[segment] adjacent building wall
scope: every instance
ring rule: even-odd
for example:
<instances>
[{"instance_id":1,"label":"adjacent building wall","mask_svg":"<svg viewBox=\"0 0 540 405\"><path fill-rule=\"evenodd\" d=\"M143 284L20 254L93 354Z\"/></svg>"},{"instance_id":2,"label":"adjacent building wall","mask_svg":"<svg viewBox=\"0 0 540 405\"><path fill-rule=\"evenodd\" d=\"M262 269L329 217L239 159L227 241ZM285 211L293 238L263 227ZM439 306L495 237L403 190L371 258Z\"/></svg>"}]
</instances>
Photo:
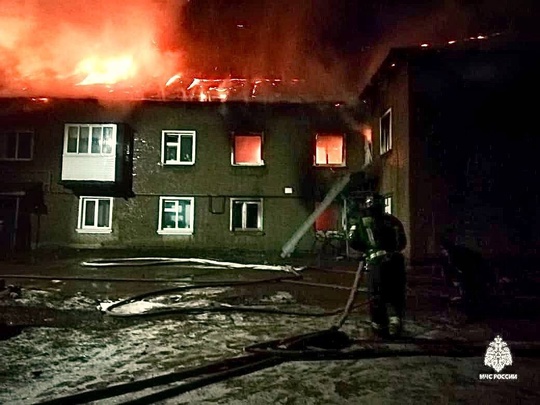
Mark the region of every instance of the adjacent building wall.
<instances>
[{"instance_id":1,"label":"adjacent building wall","mask_svg":"<svg viewBox=\"0 0 540 405\"><path fill-rule=\"evenodd\" d=\"M409 87L409 80L406 64L401 64L393 67L377 84L371 98L371 122L373 138L373 162L374 170L379 176L379 192L384 195L391 195L393 202L393 214L402 221L408 240L408 245L404 253L409 258L411 254L411 248L415 243L415 236L411 231L410 180L409 118L410 114L408 101ZM392 140L392 149L381 156L380 152L380 119L388 109L391 109L392 118L391 122Z\"/></svg>"}]
</instances>

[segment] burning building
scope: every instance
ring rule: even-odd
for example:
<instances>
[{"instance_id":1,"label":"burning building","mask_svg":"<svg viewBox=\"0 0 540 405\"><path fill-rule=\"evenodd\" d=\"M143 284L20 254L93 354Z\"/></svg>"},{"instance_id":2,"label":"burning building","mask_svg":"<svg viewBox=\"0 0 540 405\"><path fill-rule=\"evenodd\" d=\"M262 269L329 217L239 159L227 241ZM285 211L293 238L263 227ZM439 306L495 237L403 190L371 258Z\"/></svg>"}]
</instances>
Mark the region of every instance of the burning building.
<instances>
[{"instance_id":1,"label":"burning building","mask_svg":"<svg viewBox=\"0 0 540 405\"><path fill-rule=\"evenodd\" d=\"M197 40L176 27L181 10L188 2L140 0L133 2L57 2L4 0L0 23L4 32L0 39L0 170L3 176L0 192L3 249L26 249L38 245L113 246L168 246L205 248L277 250L311 211L327 185L316 181L322 171L327 183L344 171L357 170L362 166L362 138L334 93L316 87L312 83L327 83L323 75L313 82L297 76L292 66L273 67L271 75L260 74L261 66L218 68L209 67L217 51L199 50ZM273 41L274 52L257 52L269 56L284 49L297 53L296 47ZM264 45L253 41L247 34L238 40L255 49ZM300 39L286 30L281 30L290 45ZM236 24L240 33L250 25ZM328 88L336 89L335 79ZM308 237L303 248L311 246ZM333 222L322 227L339 226Z\"/></svg>"},{"instance_id":2,"label":"burning building","mask_svg":"<svg viewBox=\"0 0 540 405\"><path fill-rule=\"evenodd\" d=\"M344 172L359 170L363 162L362 135L340 118L342 105L324 104L151 101L121 101L104 104L92 99L46 99L9 98L1 100L2 142L0 146L2 181L2 216L12 248L26 249L33 245L68 245L85 247L168 246L191 248L277 250L305 219L325 193L320 191L324 184L315 180L325 171L328 183ZM303 241L300 249L310 249L314 232Z\"/></svg>"},{"instance_id":3,"label":"burning building","mask_svg":"<svg viewBox=\"0 0 540 405\"><path fill-rule=\"evenodd\" d=\"M276 36L264 35L260 41L248 29L252 21L236 13L237 40L226 51L217 46L210 51L180 29L173 9L188 3L152 0L125 2L59 2L4 0L0 26L0 173L0 219L3 249L27 249L35 245L112 246L167 246L201 248L279 250L343 174L366 170L380 179L378 189L385 197L386 210L403 220L410 241L407 253L412 260L437 255L440 234L453 231L492 253L536 249L532 236L537 219L537 190L523 179L536 170L532 153L536 141L525 118L535 113L525 100L536 94L538 59L536 51L496 45L483 34L468 39L467 46L453 40L440 47L426 43L414 48L392 49L362 93L360 111L341 102L348 97L335 70L314 63L305 44L307 2L297 11L278 1L290 24L268 12L260 27L272 26ZM317 220L298 248L310 249L317 230L342 230L342 206L334 204ZM219 34L219 14L212 16L210 36ZM235 59L236 65L219 68L212 62ZM241 50L253 60L230 57ZM199 33L197 24L191 19L192 32Z\"/></svg>"}]
</instances>

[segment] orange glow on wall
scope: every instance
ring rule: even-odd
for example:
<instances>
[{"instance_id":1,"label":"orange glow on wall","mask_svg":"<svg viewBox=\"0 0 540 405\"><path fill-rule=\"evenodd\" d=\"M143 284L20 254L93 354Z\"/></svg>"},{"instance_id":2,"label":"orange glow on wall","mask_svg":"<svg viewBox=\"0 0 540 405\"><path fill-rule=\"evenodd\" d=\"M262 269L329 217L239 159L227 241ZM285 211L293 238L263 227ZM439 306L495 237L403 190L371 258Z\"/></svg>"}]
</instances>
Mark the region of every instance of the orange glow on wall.
<instances>
[{"instance_id":1,"label":"orange glow on wall","mask_svg":"<svg viewBox=\"0 0 540 405\"><path fill-rule=\"evenodd\" d=\"M263 163L262 158L262 136L254 134L252 135L234 135L234 164L256 165L260 165Z\"/></svg>"},{"instance_id":2,"label":"orange glow on wall","mask_svg":"<svg viewBox=\"0 0 540 405\"><path fill-rule=\"evenodd\" d=\"M367 142L372 142L372 128L364 125L362 128L362 134Z\"/></svg>"},{"instance_id":3,"label":"orange glow on wall","mask_svg":"<svg viewBox=\"0 0 540 405\"><path fill-rule=\"evenodd\" d=\"M340 229L340 206L335 204L330 206L316 219L315 226L315 231L334 231ZM317 208L321 203L316 203Z\"/></svg>"},{"instance_id":4,"label":"orange glow on wall","mask_svg":"<svg viewBox=\"0 0 540 405\"><path fill-rule=\"evenodd\" d=\"M344 134L317 134L316 139L316 148L315 165L344 165Z\"/></svg>"}]
</instances>

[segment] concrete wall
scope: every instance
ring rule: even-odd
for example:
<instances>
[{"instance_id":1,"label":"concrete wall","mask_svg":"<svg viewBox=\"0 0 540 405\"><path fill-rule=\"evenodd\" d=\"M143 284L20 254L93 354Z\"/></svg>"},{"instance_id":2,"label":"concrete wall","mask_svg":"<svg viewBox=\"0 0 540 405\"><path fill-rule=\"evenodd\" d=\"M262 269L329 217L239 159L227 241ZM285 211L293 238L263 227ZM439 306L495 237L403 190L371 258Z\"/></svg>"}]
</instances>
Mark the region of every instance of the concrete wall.
<instances>
[{"instance_id":1,"label":"concrete wall","mask_svg":"<svg viewBox=\"0 0 540 405\"><path fill-rule=\"evenodd\" d=\"M402 221L408 240L408 245L404 253L409 258L411 253L411 248L415 243L414 235L411 231L412 221L410 202L410 186L409 113L408 96L409 88L407 66L403 64L395 67L379 84L372 100L371 121L373 140L373 165L379 176L379 193L384 194L392 194L394 215ZM380 118L390 107L392 112L392 150L382 155L380 153Z\"/></svg>"},{"instance_id":2,"label":"concrete wall","mask_svg":"<svg viewBox=\"0 0 540 405\"><path fill-rule=\"evenodd\" d=\"M4 127L24 123L35 130L35 149L33 162L0 163L0 171L14 173L23 181L22 172L27 173L26 177L39 180L37 170L48 180L45 189L46 212L39 219L39 236L37 214L33 219L33 240L43 245L67 245L95 247L136 246L158 247L165 246L221 249L279 250L312 211L319 191L328 189L333 181L348 170L357 170L362 166L363 152L360 136L335 105L266 104L226 103L222 104L146 102L100 103L94 100L50 100L46 104L20 99L2 101L5 106L0 121ZM78 199L71 190L59 185L64 127L68 123L127 123L134 133L133 190L135 197L126 199L114 198L112 234L77 234ZM187 236L157 235L159 196L187 196L195 198L194 234ZM193 166L164 166L161 162L161 148L162 130L196 130L196 158ZM347 137L347 168L313 168L314 134L327 131L345 132ZM231 197L263 197L263 232L235 233L229 230ZM231 165L231 131L263 132L264 136L263 155L265 165L261 167L235 167ZM308 232L297 249L306 250L312 247L315 232ZM211 213L210 203L219 203L225 202L223 214ZM293 195L284 195L283 187L293 187Z\"/></svg>"}]
</instances>

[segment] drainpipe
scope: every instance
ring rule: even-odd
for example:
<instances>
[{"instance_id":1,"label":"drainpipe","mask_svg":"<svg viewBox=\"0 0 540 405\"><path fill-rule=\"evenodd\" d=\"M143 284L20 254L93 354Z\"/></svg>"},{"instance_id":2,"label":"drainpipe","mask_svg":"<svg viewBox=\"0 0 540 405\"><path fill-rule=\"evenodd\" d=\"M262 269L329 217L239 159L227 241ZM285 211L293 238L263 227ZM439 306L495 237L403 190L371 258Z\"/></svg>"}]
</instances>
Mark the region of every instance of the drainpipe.
<instances>
[{"instance_id":1,"label":"drainpipe","mask_svg":"<svg viewBox=\"0 0 540 405\"><path fill-rule=\"evenodd\" d=\"M294 250L299 241L315 222L317 218L321 215L323 211L327 209L337 196L346 186L350 180L350 172L337 181L325 197L321 204L314 211L304 222L284 245L282 248L281 258L289 257Z\"/></svg>"},{"instance_id":2,"label":"drainpipe","mask_svg":"<svg viewBox=\"0 0 540 405\"><path fill-rule=\"evenodd\" d=\"M16 250L17 237L18 227L19 214L20 202L20 197L16 197L16 206L14 222L14 229L12 241L13 245L13 250Z\"/></svg>"}]
</instances>

